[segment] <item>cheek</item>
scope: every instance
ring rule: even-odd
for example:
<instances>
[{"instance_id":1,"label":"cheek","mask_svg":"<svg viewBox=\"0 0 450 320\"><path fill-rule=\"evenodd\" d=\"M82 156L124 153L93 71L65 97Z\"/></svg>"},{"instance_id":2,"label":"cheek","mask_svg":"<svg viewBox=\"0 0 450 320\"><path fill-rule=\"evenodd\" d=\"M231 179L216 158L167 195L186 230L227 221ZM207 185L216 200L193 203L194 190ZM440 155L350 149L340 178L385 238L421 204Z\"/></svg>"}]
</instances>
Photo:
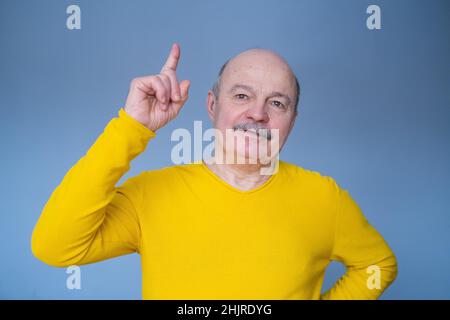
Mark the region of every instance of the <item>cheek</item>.
<instances>
[{"instance_id":1,"label":"cheek","mask_svg":"<svg viewBox=\"0 0 450 320\"><path fill-rule=\"evenodd\" d=\"M285 119L283 119L276 121L275 119L272 125L272 127L277 128L279 128L279 137L282 141L286 139L289 132L290 125L291 125L290 121L286 121Z\"/></svg>"},{"instance_id":2,"label":"cheek","mask_svg":"<svg viewBox=\"0 0 450 320\"><path fill-rule=\"evenodd\" d=\"M231 110L227 110L226 107L225 108L221 108L217 114L216 115L215 124L216 122L216 128L221 129L231 128L234 125L238 122L239 116L238 114L233 114Z\"/></svg>"},{"instance_id":3,"label":"cheek","mask_svg":"<svg viewBox=\"0 0 450 320\"><path fill-rule=\"evenodd\" d=\"M225 134L227 129L232 127L233 125L225 115L221 115L223 116L218 117L216 122L215 124L215 128L221 131L224 136Z\"/></svg>"}]
</instances>

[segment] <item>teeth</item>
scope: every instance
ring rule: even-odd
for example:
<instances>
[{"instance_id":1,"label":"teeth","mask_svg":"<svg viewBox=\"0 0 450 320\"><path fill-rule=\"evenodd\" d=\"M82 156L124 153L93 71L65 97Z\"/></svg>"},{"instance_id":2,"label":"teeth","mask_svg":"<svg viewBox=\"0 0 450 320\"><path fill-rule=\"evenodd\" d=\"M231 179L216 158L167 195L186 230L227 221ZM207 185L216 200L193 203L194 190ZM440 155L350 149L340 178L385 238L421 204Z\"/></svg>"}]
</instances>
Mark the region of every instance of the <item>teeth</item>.
<instances>
[{"instance_id":1,"label":"teeth","mask_svg":"<svg viewBox=\"0 0 450 320\"><path fill-rule=\"evenodd\" d=\"M252 128L248 129L244 129L238 128L239 129L234 129L234 131L238 130L240 131L247 132L251 132L257 134L258 136L260 135L259 130L259 129Z\"/></svg>"}]
</instances>

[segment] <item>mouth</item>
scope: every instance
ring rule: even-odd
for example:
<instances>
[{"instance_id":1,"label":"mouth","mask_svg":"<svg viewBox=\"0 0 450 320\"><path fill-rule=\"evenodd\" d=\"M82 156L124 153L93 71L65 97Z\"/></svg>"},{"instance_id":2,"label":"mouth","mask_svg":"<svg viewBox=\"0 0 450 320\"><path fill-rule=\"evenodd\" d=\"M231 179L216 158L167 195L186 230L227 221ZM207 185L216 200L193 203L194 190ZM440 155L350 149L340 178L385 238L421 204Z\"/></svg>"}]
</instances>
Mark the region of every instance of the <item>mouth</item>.
<instances>
[{"instance_id":1,"label":"mouth","mask_svg":"<svg viewBox=\"0 0 450 320\"><path fill-rule=\"evenodd\" d=\"M234 133L235 132L237 131L248 132L254 134L258 137L260 137L260 136L268 140L272 139L271 138L270 130L268 129L261 129L251 128L247 129L243 128L233 128Z\"/></svg>"}]
</instances>

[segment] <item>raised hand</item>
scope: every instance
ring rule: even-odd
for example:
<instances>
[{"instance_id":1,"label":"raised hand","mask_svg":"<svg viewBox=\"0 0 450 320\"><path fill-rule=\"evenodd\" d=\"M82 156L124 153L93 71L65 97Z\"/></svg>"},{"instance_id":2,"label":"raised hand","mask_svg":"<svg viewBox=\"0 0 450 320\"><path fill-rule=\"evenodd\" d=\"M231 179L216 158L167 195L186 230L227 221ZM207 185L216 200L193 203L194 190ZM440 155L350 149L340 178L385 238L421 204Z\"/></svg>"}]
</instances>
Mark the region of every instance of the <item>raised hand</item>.
<instances>
[{"instance_id":1,"label":"raised hand","mask_svg":"<svg viewBox=\"0 0 450 320\"><path fill-rule=\"evenodd\" d=\"M188 91L190 84L190 80L183 80L179 84L176 75L176 70L178 62L180 58L180 48L178 44L174 43L167 59L159 74L139 77L132 80L124 109L128 114L151 130L155 131L162 127L177 116L181 108L188 99Z\"/></svg>"}]
</instances>

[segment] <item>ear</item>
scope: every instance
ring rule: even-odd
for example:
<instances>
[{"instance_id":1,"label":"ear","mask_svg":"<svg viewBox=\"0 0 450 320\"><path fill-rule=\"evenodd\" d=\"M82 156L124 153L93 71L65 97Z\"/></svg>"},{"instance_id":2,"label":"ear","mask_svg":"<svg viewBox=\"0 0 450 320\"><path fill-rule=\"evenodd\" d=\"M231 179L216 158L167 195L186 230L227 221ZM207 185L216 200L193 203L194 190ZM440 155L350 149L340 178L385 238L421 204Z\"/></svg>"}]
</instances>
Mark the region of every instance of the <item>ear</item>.
<instances>
[{"instance_id":1,"label":"ear","mask_svg":"<svg viewBox=\"0 0 450 320\"><path fill-rule=\"evenodd\" d=\"M291 131L293 128L294 127L298 112L291 117L293 117L289 125L288 132L285 139L280 147L279 153L282 150L290 135Z\"/></svg>"},{"instance_id":2,"label":"ear","mask_svg":"<svg viewBox=\"0 0 450 320\"><path fill-rule=\"evenodd\" d=\"M288 135L286 136L289 136L291 131L293 128L295 124L298 113L297 111L293 116L293 118L291 120L288 132Z\"/></svg>"},{"instance_id":3,"label":"ear","mask_svg":"<svg viewBox=\"0 0 450 320\"><path fill-rule=\"evenodd\" d=\"M209 89L207 97L206 106L209 117L214 124L214 122L215 114L217 110L216 109L216 104L217 106L215 94L210 90Z\"/></svg>"}]
</instances>

